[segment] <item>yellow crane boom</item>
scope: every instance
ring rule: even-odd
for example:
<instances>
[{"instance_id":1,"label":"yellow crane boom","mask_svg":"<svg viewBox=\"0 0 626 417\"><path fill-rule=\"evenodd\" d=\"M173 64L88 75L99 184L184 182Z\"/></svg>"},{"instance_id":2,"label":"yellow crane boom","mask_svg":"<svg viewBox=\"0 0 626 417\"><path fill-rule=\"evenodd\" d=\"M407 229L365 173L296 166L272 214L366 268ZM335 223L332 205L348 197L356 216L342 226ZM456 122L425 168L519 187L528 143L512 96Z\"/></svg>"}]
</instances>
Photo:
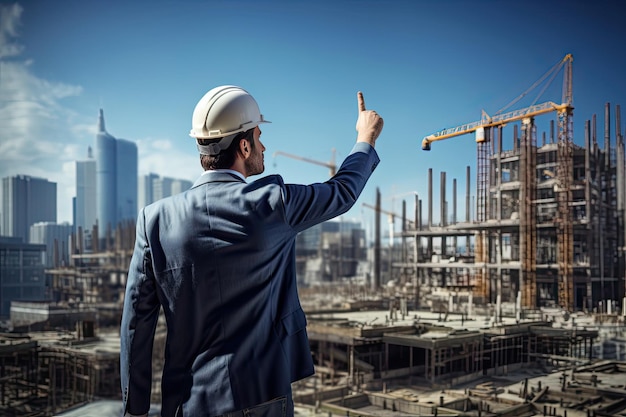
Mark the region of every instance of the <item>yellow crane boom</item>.
<instances>
[{"instance_id":1,"label":"yellow crane boom","mask_svg":"<svg viewBox=\"0 0 626 417\"><path fill-rule=\"evenodd\" d=\"M429 151L433 142L474 132L480 133L480 130L488 127L505 125L507 123L520 120L555 111L561 113L572 109L572 88L571 69L573 58L572 54L567 54L564 58L541 78L538 82L542 81L549 75L555 75L562 67L566 68L564 78L562 104L557 104L551 101L533 105L521 109L489 116L486 112L482 112L481 120L468 123L454 127L441 130L425 137L422 141L422 149ZM476 134L476 141L481 142L485 140L484 135ZM537 86L536 82L532 87L520 96L517 100L527 94L529 90Z\"/></svg>"}]
</instances>

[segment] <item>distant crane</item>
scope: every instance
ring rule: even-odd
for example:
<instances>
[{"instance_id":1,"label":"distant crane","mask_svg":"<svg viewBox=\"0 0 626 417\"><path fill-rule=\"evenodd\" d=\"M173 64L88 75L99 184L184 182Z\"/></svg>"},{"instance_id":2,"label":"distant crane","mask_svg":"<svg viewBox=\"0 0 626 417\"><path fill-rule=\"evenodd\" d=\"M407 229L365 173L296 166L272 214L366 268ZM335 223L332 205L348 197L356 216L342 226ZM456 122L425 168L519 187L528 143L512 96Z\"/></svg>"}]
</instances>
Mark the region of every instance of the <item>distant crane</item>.
<instances>
[{"instance_id":1,"label":"distant crane","mask_svg":"<svg viewBox=\"0 0 626 417\"><path fill-rule=\"evenodd\" d=\"M386 214L388 215L390 219L390 223L394 223L393 222L395 218L402 219L402 216L396 213L379 208L373 205L371 205L367 203L362 203L363 208L364 207L369 208L381 213ZM414 222L410 220L406 220L409 224L413 224Z\"/></svg>"},{"instance_id":2,"label":"distant crane","mask_svg":"<svg viewBox=\"0 0 626 417\"><path fill-rule=\"evenodd\" d=\"M393 224L394 220L396 217L401 218L401 216L397 214L390 211L388 211L374 205L371 205L367 203L362 203L362 206L368 208L372 209L378 213L379 212L388 215L390 220L390 224Z\"/></svg>"},{"instance_id":3,"label":"distant crane","mask_svg":"<svg viewBox=\"0 0 626 417\"><path fill-rule=\"evenodd\" d=\"M279 155L287 156L294 159L303 161L318 165L324 166L329 168L330 176L331 177L335 175L337 167L335 161L335 150L333 147L331 151L332 153L331 159L329 162L325 162L312 159L296 155L281 151L276 151L273 155L274 158Z\"/></svg>"},{"instance_id":4,"label":"distant crane","mask_svg":"<svg viewBox=\"0 0 626 417\"><path fill-rule=\"evenodd\" d=\"M402 220L402 216L391 211L388 211L374 205L369 204L364 202L361 206L372 209L378 214L380 213L388 215L389 233L389 242L390 246L393 246L394 236L394 230L395 218ZM414 222L410 220L406 220L409 225L414 224Z\"/></svg>"}]
</instances>

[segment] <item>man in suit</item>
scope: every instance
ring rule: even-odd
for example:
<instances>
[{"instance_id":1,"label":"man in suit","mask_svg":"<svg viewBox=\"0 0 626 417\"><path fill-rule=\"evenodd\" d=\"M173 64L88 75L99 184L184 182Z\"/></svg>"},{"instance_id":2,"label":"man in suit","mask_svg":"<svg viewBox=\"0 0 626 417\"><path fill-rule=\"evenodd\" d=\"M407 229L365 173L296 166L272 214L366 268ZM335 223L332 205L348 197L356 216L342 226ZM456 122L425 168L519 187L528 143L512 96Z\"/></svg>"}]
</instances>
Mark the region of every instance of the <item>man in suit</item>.
<instances>
[{"instance_id":1,"label":"man in suit","mask_svg":"<svg viewBox=\"0 0 626 417\"><path fill-rule=\"evenodd\" d=\"M297 295L294 244L298 232L345 213L353 206L379 161L374 145L383 127L383 119L374 111L366 110L362 93L358 93L357 143L336 174L327 182L308 185L285 184L281 176L272 175L247 183L246 177L264 172L260 124L266 123L255 100L247 91L235 86L222 86L210 90L198 103L193 113L191 136L196 139L204 172L189 191L156 202L142 209L137 219L135 247L128 274L121 328L121 379L124 414L129 415L146 415L150 406L152 347L159 311L162 307L167 325L165 360L162 378L162 416L294 416L291 383L314 374L314 370L306 329L306 319Z\"/></svg>"}]
</instances>

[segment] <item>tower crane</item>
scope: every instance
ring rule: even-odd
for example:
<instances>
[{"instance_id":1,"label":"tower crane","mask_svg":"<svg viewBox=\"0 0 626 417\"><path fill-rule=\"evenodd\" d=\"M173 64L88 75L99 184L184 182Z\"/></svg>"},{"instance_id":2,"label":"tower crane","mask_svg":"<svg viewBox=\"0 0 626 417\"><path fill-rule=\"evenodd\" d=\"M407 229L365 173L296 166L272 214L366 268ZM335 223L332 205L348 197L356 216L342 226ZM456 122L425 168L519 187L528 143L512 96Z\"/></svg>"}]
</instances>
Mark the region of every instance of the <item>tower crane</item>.
<instances>
[{"instance_id":1,"label":"tower crane","mask_svg":"<svg viewBox=\"0 0 626 417\"><path fill-rule=\"evenodd\" d=\"M572 179L572 137L573 133L572 54L568 54L525 92L491 117L483 110L481 120L441 130L425 137L422 141L422 149L429 151L433 142L475 132L478 152L477 207L479 211L478 221L485 221L487 216L489 170L487 156L487 146L492 132L487 128L501 127L511 122L522 120L523 137L520 156L520 171L525 175L520 188L520 277L523 286L522 303L525 307L536 307L536 251L537 235L535 198L536 192L535 180L536 176L534 117L551 112L557 112L558 134L558 163L556 177L558 188L558 211L556 219L557 229L557 255L559 267L558 292L559 304L570 311L573 306L573 232L571 203L572 197L571 183ZM505 113L501 113L550 77L538 95L536 101L563 67L564 72L561 104L548 101ZM476 263L486 262L486 249L487 239L485 231L479 231L476 237ZM486 272L483 268L479 273L476 286L480 293L486 294Z\"/></svg>"},{"instance_id":2,"label":"tower crane","mask_svg":"<svg viewBox=\"0 0 626 417\"><path fill-rule=\"evenodd\" d=\"M388 215L389 233L389 238L390 246L393 246L394 236L394 229L395 219L397 218L402 220L403 218L402 216L391 211L388 211L379 207L364 202L361 206L372 209L377 213L382 213ZM414 224L414 222L410 220L406 220L409 225Z\"/></svg>"},{"instance_id":3,"label":"tower crane","mask_svg":"<svg viewBox=\"0 0 626 417\"><path fill-rule=\"evenodd\" d=\"M335 150L336 149L332 148L332 154L330 162L325 162L312 159L296 155L281 151L274 152L273 156L274 158L279 155L287 156L288 157L310 163L323 166L329 168L330 177L334 176L336 172L337 167L335 161Z\"/></svg>"},{"instance_id":4,"label":"tower crane","mask_svg":"<svg viewBox=\"0 0 626 417\"><path fill-rule=\"evenodd\" d=\"M391 218L401 218L401 216L400 215L395 213L367 203L362 203L363 208L364 207L369 208L381 213L386 214Z\"/></svg>"}]
</instances>

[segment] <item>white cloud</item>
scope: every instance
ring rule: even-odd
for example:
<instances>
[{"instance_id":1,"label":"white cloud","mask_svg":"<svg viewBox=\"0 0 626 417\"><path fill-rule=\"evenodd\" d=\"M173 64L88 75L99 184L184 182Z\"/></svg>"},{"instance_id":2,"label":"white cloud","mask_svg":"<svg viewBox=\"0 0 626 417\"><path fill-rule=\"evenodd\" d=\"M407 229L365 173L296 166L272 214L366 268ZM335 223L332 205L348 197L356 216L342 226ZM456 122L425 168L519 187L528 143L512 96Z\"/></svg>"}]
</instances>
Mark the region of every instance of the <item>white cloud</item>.
<instances>
[{"instance_id":1,"label":"white cloud","mask_svg":"<svg viewBox=\"0 0 626 417\"><path fill-rule=\"evenodd\" d=\"M8 62L2 61L2 79L0 85L0 94L2 98L0 102L0 119L3 123L3 128L0 132L0 140L3 144L9 140L19 140L21 145L18 149L22 151L33 142L40 142L44 139L49 140L59 140L55 135L68 130L71 120L75 117L75 113L62 105L61 100L71 96L79 96L82 92L82 87L50 82L39 78L32 74L29 63L23 62Z\"/></svg>"},{"instance_id":2,"label":"white cloud","mask_svg":"<svg viewBox=\"0 0 626 417\"><path fill-rule=\"evenodd\" d=\"M172 149L172 145L170 141L168 140L153 140L155 141L151 141L151 147L156 150L160 150L163 151Z\"/></svg>"},{"instance_id":3,"label":"white cloud","mask_svg":"<svg viewBox=\"0 0 626 417\"><path fill-rule=\"evenodd\" d=\"M63 99L81 95L83 91L81 86L42 79L34 73L34 61L21 58L23 48L18 41L22 10L20 4L0 6L0 178L21 174L44 178L57 183L58 221L71 221L71 199L74 194L74 160L84 159L86 154L85 136L95 136L95 120L90 129L85 118L63 104Z\"/></svg>"}]
</instances>

